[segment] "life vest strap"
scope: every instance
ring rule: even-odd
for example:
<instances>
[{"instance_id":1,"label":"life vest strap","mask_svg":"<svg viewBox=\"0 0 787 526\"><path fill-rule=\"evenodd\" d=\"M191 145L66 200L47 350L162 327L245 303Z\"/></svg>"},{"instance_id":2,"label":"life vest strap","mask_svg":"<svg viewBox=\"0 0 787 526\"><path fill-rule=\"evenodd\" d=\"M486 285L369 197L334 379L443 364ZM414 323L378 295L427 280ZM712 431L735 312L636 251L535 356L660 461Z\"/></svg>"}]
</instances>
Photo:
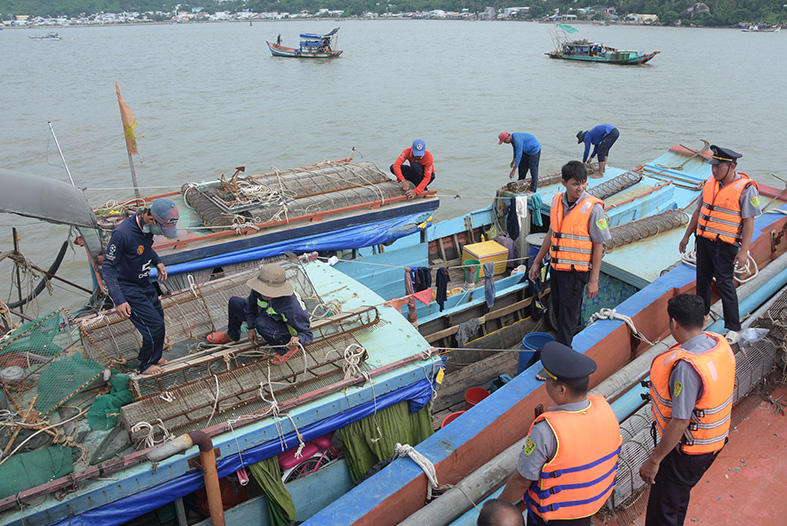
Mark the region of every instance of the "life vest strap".
<instances>
[{"instance_id":1,"label":"life vest strap","mask_svg":"<svg viewBox=\"0 0 787 526\"><path fill-rule=\"evenodd\" d=\"M580 489L596 485L615 473L618 467L616 463L610 470L593 480L583 483L567 484L559 485L546 489L533 489L534 493L541 499L545 499L551 495L559 493L564 490Z\"/></svg>"},{"instance_id":2,"label":"life vest strap","mask_svg":"<svg viewBox=\"0 0 787 526\"><path fill-rule=\"evenodd\" d=\"M573 473L586 470L596 466L610 459L619 454L620 450L620 446L617 449L606 455L590 463L570 468L548 472L542 470L540 474L540 479L557 478L566 473Z\"/></svg>"},{"instance_id":3,"label":"life vest strap","mask_svg":"<svg viewBox=\"0 0 787 526\"><path fill-rule=\"evenodd\" d=\"M546 506L540 506L536 504L532 500L529 500L529 506L532 506L539 514L556 511L562 508L585 505L597 501L615 486L616 480L613 480L611 484L598 494L589 498L580 500L570 501L550 504Z\"/></svg>"}]
</instances>

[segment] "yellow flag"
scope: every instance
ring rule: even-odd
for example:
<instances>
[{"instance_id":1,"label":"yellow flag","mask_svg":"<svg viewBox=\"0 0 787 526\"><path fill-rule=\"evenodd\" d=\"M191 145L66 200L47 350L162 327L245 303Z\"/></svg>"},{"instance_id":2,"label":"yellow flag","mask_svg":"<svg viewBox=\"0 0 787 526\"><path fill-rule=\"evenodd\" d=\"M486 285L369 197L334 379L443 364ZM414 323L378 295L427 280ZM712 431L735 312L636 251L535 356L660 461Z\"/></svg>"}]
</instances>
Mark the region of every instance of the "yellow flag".
<instances>
[{"instance_id":1,"label":"yellow flag","mask_svg":"<svg viewBox=\"0 0 787 526\"><path fill-rule=\"evenodd\" d=\"M130 108L123 100L120 93L118 83L116 80L116 88L120 110L127 150L129 154L138 154L135 135L134 132L137 125L136 120Z\"/></svg>"}]
</instances>

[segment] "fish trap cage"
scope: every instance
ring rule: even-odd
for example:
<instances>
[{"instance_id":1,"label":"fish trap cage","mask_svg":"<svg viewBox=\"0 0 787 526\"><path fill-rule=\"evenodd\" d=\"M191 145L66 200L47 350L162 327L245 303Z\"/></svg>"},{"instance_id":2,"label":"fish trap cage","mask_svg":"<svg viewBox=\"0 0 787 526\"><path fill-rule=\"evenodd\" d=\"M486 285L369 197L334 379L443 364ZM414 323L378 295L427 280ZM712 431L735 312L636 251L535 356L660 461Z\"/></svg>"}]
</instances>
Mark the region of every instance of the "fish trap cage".
<instances>
[{"instance_id":1,"label":"fish trap cage","mask_svg":"<svg viewBox=\"0 0 787 526\"><path fill-rule=\"evenodd\" d=\"M248 297L250 289L246 284L253 273L246 272L194 285L189 289L180 291L161 299L165 317L166 345L192 345L192 350L201 343L192 340L203 337L211 332L226 329L228 321L227 305L231 296ZM123 319L116 311L79 320L83 346L88 357L106 366L120 367L137 357L142 341L138 332L129 319ZM298 263L282 263L289 283L301 297L310 312L317 310L323 313L329 310L322 302L305 272Z\"/></svg>"},{"instance_id":2,"label":"fish trap cage","mask_svg":"<svg viewBox=\"0 0 787 526\"><path fill-rule=\"evenodd\" d=\"M231 226L239 221L260 224L290 220L297 217L316 214L401 196L401 186L370 162L355 163L335 161L289 170L243 177L202 184L190 183L180 188L185 201L197 214L207 227Z\"/></svg>"},{"instance_id":3,"label":"fish trap cage","mask_svg":"<svg viewBox=\"0 0 787 526\"><path fill-rule=\"evenodd\" d=\"M736 352L736 373L733 404L737 404L761 385L767 376L777 368L783 376L785 365L785 345L787 334L787 292L782 292L765 313L752 323L750 326L770 329L768 336ZM623 438L614 493L612 499L617 514L629 507L637 507L636 500L646 489L647 485L639 476L640 468L654 450L655 445L651 435L652 417L650 404L646 404L619 425Z\"/></svg>"},{"instance_id":4,"label":"fish trap cage","mask_svg":"<svg viewBox=\"0 0 787 526\"><path fill-rule=\"evenodd\" d=\"M628 171L610 180L597 185L587 190L588 193L602 200L606 199L640 182L643 178L642 174Z\"/></svg>"},{"instance_id":5,"label":"fish trap cage","mask_svg":"<svg viewBox=\"0 0 787 526\"><path fill-rule=\"evenodd\" d=\"M321 320L313 325L314 341L281 366L272 366L269 359L273 355L264 348L257 350L252 344L238 346L168 364L166 374L133 382L132 390L137 401L121 408L120 413L132 440L138 443L146 439L149 428L137 426L141 422L158 422L161 427L172 433L181 433L238 418L251 413L269 410L274 401L278 404L328 386L344 379L353 373L361 374L371 369L365 362L368 355L356 338L357 334L372 330L384 322L380 318L376 307L366 307Z\"/></svg>"},{"instance_id":6,"label":"fish trap cage","mask_svg":"<svg viewBox=\"0 0 787 526\"><path fill-rule=\"evenodd\" d=\"M610 233L611 239L604 244L606 252L610 252L616 248L656 236L664 232L678 228L684 227L689 221L689 215L685 212L681 210L669 210L664 212L610 228Z\"/></svg>"}]
</instances>

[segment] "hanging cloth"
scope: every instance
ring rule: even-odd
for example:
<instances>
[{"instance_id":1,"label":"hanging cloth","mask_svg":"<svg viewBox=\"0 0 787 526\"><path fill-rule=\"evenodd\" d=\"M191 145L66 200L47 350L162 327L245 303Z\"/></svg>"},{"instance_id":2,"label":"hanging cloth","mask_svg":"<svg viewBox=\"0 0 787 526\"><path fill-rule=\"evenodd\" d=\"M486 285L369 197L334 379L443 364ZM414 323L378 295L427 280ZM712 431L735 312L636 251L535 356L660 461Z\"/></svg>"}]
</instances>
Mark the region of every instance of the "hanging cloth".
<instances>
[{"instance_id":1,"label":"hanging cloth","mask_svg":"<svg viewBox=\"0 0 787 526\"><path fill-rule=\"evenodd\" d=\"M529 195L528 202L528 209L532 211L532 217L531 221L534 226L543 226L543 221L541 212L541 208L543 204L542 197L537 193Z\"/></svg>"},{"instance_id":2,"label":"hanging cloth","mask_svg":"<svg viewBox=\"0 0 787 526\"><path fill-rule=\"evenodd\" d=\"M510 203L506 207L506 229L509 236L512 240L516 240L519 237L520 231L516 208L516 198L511 196Z\"/></svg>"},{"instance_id":3,"label":"hanging cloth","mask_svg":"<svg viewBox=\"0 0 787 526\"><path fill-rule=\"evenodd\" d=\"M495 294L494 271L494 263L488 262L483 264L483 268L485 280L484 284L485 294L486 303L488 307L492 307L494 303Z\"/></svg>"},{"instance_id":4,"label":"hanging cloth","mask_svg":"<svg viewBox=\"0 0 787 526\"><path fill-rule=\"evenodd\" d=\"M436 270L436 302L438 303L440 312L444 311L445 302L447 298L447 289L449 278L447 269L443 267Z\"/></svg>"}]
</instances>

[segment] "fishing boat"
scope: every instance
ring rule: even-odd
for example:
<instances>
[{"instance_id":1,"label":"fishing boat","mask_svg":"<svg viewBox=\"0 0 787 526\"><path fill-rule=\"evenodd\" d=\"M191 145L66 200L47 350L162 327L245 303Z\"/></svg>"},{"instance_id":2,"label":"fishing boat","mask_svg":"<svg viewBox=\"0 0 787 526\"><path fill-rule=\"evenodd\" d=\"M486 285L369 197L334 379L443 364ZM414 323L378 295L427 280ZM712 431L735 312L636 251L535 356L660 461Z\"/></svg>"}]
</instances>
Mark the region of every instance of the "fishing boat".
<instances>
[{"instance_id":1,"label":"fishing boat","mask_svg":"<svg viewBox=\"0 0 787 526\"><path fill-rule=\"evenodd\" d=\"M743 32L767 32L772 33L781 31L782 25L777 25L773 26L766 24L752 24L742 29Z\"/></svg>"},{"instance_id":2,"label":"fishing boat","mask_svg":"<svg viewBox=\"0 0 787 526\"><path fill-rule=\"evenodd\" d=\"M344 51L335 49L338 42L338 27L325 34L302 33L300 36L301 40L298 48L287 47L280 44L280 39L275 44L267 40L266 43L273 56L278 57L303 58L338 58Z\"/></svg>"},{"instance_id":3,"label":"fishing boat","mask_svg":"<svg viewBox=\"0 0 787 526\"><path fill-rule=\"evenodd\" d=\"M414 449L429 461L417 463L410 459L397 459L383 470L304 523L317 525L374 524L474 525L482 501L496 497L515 468L525 434L538 406L551 406L543 384L535 379L542 365L536 361L472 407L458 415ZM638 247L626 258L617 248L606 254L601 275L626 277L624 258L641 278L652 281L620 303L607 303L608 311L574 337L572 347L594 359L599 367L591 378L591 389L609 399L618 417L624 439L615 492L607 510L594 519L595 523L630 524L644 509L645 484L638 478L639 467L654 448L650 433L650 410L640 395L647 390L638 383L647 376L652 358L671 346L666 308L667 301L676 294L695 291L695 270L686 262L678 264L655 278L650 263L674 252L685 228L645 238L631 245ZM783 372L784 358L779 349L784 337L784 321L787 317L787 255L780 241L787 231L784 215L787 205L777 190L760 187L769 202L765 209L779 213L766 213L756 218L751 253L758 270L739 290L741 316L750 315L743 328L764 327L770 335L756 342L733 344L738 365L735 396L737 421L743 420L739 412L751 404L744 398L767 380L773 387L772 366ZM688 162L659 167L649 162L640 171L683 177L680 172L695 160L674 150ZM501 360L491 358L468 367L477 373L493 367L493 374L507 372ZM707 331L721 332L723 324L720 304L715 304ZM436 477L427 478L423 468L434 465ZM453 487L432 501L433 494L446 487ZM439 390L435 403L442 397Z\"/></svg>"},{"instance_id":4,"label":"fishing boat","mask_svg":"<svg viewBox=\"0 0 787 526\"><path fill-rule=\"evenodd\" d=\"M55 32L51 32L44 36L29 36L29 38L33 40L44 41L55 41L62 40L62 37L57 33Z\"/></svg>"},{"instance_id":5,"label":"fishing boat","mask_svg":"<svg viewBox=\"0 0 787 526\"><path fill-rule=\"evenodd\" d=\"M553 36L554 50L546 53L550 58L558 59L606 63L624 65L637 65L646 63L654 58L660 51L647 52L638 50L622 50L584 39L580 40L570 40L568 35L578 31L568 24L557 24Z\"/></svg>"},{"instance_id":6,"label":"fishing boat","mask_svg":"<svg viewBox=\"0 0 787 526\"><path fill-rule=\"evenodd\" d=\"M0 354L4 417L0 438L5 453L0 461L0 523L33 525L120 524L154 511L177 514L175 503L206 485L209 514L215 524L224 524L219 486L255 478L252 487L269 495L240 508L262 510L254 524L263 524L266 506L274 515L309 516L348 490L352 483L379 460L373 450L393 448L394 442L417 442L432 433L429 404L442 363L414 328L375 294L324 263L307 258L279 260L310 312L315 340L282 366L270 365L271 348L251 344L245 339L229 345L207 345L204 335L227 326L227 301L231 295L246 296L250 271L197 281L192 288L162 297L169 344L163 373L151 377L131 372L139 345L137 330L114 310L76 319L62 309L15 329L0 344ZM177 517L185 525L184 513Z\"/></svg>"}]
</instances>

